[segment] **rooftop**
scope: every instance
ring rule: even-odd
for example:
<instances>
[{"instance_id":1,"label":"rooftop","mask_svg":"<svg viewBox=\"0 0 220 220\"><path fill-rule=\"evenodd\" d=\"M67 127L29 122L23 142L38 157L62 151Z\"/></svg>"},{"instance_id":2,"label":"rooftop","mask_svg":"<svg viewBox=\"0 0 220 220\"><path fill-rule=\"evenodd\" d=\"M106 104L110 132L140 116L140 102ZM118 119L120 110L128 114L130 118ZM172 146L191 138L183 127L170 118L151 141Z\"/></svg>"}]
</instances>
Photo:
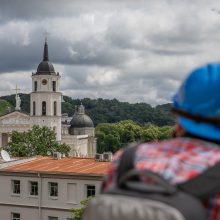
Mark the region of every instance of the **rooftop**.
<instances>
[{"instance_id":1,"label":"rooftop","mask_svg":"<svg viewBox=\"0 0 220 220\"><path fill-rule=\"evenodd\" d=\"M13 164L6 167L0 167L1 172L2 171L21 172L25 172L29 173L33 172L46 173L79 174L96 175L103 175L107 173L108 166L109 166L111 162L101 162L97 161L93 158L66 157L58 160L51 158L53 157L47 157L39 156L37 157L31 159L33 160L24 160L19 163L15 165Z\"/></svg>"}]
</instances>

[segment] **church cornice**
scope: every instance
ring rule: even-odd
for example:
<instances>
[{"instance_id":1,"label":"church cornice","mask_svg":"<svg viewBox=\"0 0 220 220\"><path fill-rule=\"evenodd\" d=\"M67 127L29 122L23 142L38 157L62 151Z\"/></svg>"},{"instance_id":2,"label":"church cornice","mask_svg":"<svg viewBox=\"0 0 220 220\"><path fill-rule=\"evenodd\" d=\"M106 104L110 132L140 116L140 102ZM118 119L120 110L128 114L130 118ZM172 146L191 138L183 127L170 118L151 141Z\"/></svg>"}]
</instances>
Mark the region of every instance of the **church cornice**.
<instances>
[{"instance_id":1,"label":"church cornice","mask_svg":"<svg viewBox=\"0 0 220 220\"><path fill-rule=\"evenodd\" d=\"M0 119L3 119L11 115L12 116L17 114L20 115L24 116L28 118L30 117L30 115L24 112L18 111L16 110L5 114L1 116L0 115Z\"/></svg>"},{"instance_id":2,"label":"church cornice","mask_svg":"<svg viewBox=\"0 0 220 220\"><path fill-rule=\"evenodd\" d=\"M44 73L40 74L40 75L36 73L32 73L32 76L30 77L34 78L32 77L37 78L43 78L41 77L50 78L56 78L54 77L59 78L61 78L61 76L58 71L57 73L53 75L49 75L45 73L44 75Z\"/></svg>"},{"instance_id":3,"label":"church cornice","mask_svg":"<svg viewBox=\"0 0 220 220\"><path fill-rule=\"evenodd\" d=\"M32 92L29 94L36 94L40 93L43 94L41 93L52 94L61 94L62 96L62 92L46 91L35 91L37 92Z\"/></svg>"},{"instance_id":4,"label":"church cornice","mask_svg":"<svg viewBox=\"0 0 220 220\"><path fill-rule=\"evenodd\" d=\"M57 119L58 118L62 118L62 116L46 115L34 115L33 117L33 115L29 117L34 118L52 118Z\"/></svg>"}]
</instances>

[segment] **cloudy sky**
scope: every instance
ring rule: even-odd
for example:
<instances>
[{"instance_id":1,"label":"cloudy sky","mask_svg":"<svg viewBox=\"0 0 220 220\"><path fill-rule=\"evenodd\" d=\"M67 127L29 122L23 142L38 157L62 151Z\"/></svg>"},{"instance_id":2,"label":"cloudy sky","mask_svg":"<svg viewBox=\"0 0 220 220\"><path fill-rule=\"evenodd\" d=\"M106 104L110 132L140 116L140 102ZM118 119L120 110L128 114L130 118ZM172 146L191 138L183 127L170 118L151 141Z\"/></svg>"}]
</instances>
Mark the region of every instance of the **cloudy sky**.
<instances>
[{"instance_id":1,"label":"cloudy sky","mask_svg":"<svg viewBox=\"0 0 220 220\"><path fill-rule=\"evenodd\" d=\"M115 98L133 103L144 102L154 105L169 102L172 95L179 86L181 81L191 69L204 63L220 61L220 2L216 0L122 0L37 0L0 0L0 96L14 93L13 89L17 83L23 93L29 93L31 89L31 73L35 71L42 58L45 31L49 32L48 40L50 61L54 64L55 70L61 74L61 87L63 94L76 98L106 98L111 99Z\"/></svg>"}]
</instances>

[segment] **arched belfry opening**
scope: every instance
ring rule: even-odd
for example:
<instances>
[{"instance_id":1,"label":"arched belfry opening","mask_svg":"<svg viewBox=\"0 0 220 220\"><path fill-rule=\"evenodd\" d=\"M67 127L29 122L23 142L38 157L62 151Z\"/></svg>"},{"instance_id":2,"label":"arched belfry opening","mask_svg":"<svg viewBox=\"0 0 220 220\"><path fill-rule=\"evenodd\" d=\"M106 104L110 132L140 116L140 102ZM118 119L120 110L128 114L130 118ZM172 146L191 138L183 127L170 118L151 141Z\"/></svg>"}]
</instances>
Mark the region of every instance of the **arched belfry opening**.
<instances>
[{"instance_id":1,"label":"arched belfry opening","mask_svg":"<svg viewBox=\"0 0 220 220\"><path fill-rule=\"evenodd\" d=\"M42 104L42 115L45 116L46 114L46 101L43 101Z\"/></svg>"}]
</instances>

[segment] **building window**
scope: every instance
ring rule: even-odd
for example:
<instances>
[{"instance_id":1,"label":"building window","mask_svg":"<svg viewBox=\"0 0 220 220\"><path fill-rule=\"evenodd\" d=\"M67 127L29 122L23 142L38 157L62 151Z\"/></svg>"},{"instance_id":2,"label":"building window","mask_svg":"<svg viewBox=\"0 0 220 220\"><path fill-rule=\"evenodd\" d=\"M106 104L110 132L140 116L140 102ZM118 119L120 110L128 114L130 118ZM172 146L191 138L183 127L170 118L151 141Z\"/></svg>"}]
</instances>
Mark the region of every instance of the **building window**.
<instances>
[{"instance_id":1,"label":"building window","mask_svg":"<svg viewBox=\"0 0 220 220\"><path fill-rule=\"evenodd\" d=\"M57 103L58 102L54 101L54 114L56 117L57 113Z\"/></svg>"},{"instance_id":2,"label":"building window","mask_svg":"<svg viewBox=\"0 0 220 220\"><path fill-rule=\"evenodd\" d=\"M11 220L21 220L21 218L20 213L11 213Z\"/></svg>"},{"instance_id":3,"label":"building window","mask_svg":"<svg viewBox=\"0 0 220 220\"><path fill-rule=\"evenodd\" d=\"M48 216L48 220L58 220L58 217Z\"/></svg>"},{"instance_id":4,"label":"building window","mask_svg":"<svg viewBox=\"0 0 220 220\"><path fill-rule=\"evenodd\" d=\"M94 185L87 185L87 197L95 196L96 192L96 189Z\"/></svg>"},{"instance_id":5,"label":"building window","mask_svg":"<svg viewBox=\"0 0 220 220\"><path fill-rule=\"evenodd\" d=\"M11 184L12 182L12 193L15 194L20 194L20 180L12 180Z\"/></svg>"},{"instance_id":6,"label":"building window","mask_svg":"<svg viewBox=\"0 0 220 220\"><path fill-rule=\"evenodd\" d=\"M42 103L42 115L46 115L46 102L44 100Z\"/></svg>"},{"instance_id":7,"label":"building window","mask_svg":"<svg viewBox=\"0 0 220 220\"><path fill-rule=\"evenodd\" d=\"M34 91L37 91L37 81L34 81Z\"/></svg>"},{"instance_id":8,"label":"building window","mask_svg":"<svg viewBox=\"0 0 220 220\"><path fill-rule=\"evenodd\" d=\"M29 183L29 191L31 196L38 196L38 182L36 181L32 181L30 182Z\"/></svg>"},{"instance_id":9,"label":"building window","mask_svg":"<svg viewBox=\"0 0 220 220\"><path fill-rule=\"evenodd\" d=\"M34 100L33 105L33 115L37 114L36 113L36 104Z\"/></svg>"},{"instance_id":10,"label":"building window","mask_svg":"<svg viewBox=\"0 0 220 220\"><path fill-rule=\"evenodd\" d=\"M52 81L53 92L54 91L56 91L56 81Z\"/></svg>"},{"instance_id":11,"label":"building window","mask_svg":"<svg viewBox=\"0 0 220 220\"><path fill-rule=\"evenodd\" d=\"M54 182L49 182L49 196L52 197L58 197L58 183Z\"/></svg>"}]
</instances>

